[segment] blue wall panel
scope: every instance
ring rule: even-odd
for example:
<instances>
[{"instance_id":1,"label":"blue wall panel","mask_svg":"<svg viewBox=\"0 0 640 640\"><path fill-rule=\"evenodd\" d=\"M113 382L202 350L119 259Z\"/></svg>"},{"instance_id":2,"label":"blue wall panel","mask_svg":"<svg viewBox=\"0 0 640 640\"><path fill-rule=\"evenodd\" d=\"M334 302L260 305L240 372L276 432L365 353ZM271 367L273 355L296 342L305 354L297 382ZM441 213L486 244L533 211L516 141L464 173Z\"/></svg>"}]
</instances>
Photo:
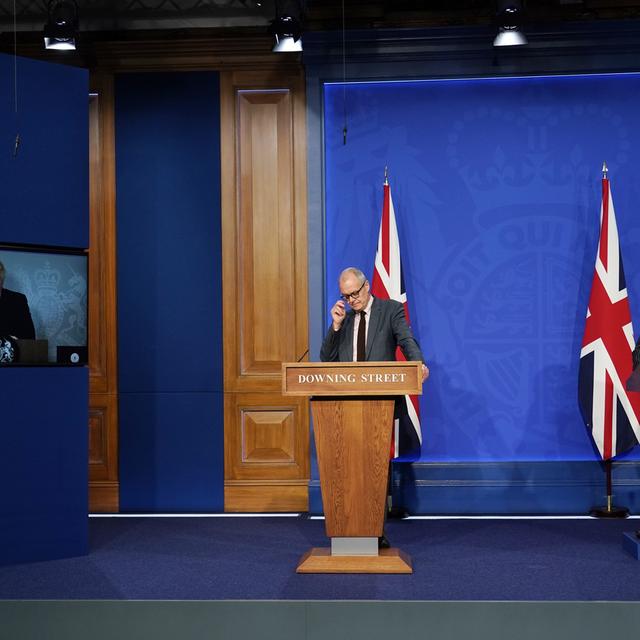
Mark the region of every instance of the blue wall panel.
<instances>
[{"instance_id":1,"label":"blue wall panel","mask_svg":"<svg viewBox=\"0 0 640 640\"><path fill-rule=\"evenodd\" d=\"M84 367L0 367L0 400L4 409L0 427L0 449L3 453L0 468L0 484L3 488L0 516L0 563L40 560L82 554L88 552L88 369Z\"/></svg>"},{"instance_id":2,"label":"blue wall panel","mask_svg":"<svg viewBox=\"0 0 640 640\"><path fill-rule=\"evenodd\" d=\"M617 75L364 83L324 85L326 205L326 310L336 299L339 270L354 263L371 275L380 218L384 167L388 164L413 325L433 372L422 399L423 460L432 462L567 461L595 460L594 450L577 408L577 366L595 257L599 219L602 161L608 162L632 310L637 330L640 326L640 186L635 176L640 159L640 130L636 125L640 75ZM348 121L347 145L342 140L345 97Z\"/></svg>"},{"instance_id":3,"label":"blue wall panel","mask_svg":"<svg viewBox=\"0 0 640 640\"><path fill-rule=\"evenodd\" d=\"M3 190L0 204L0 242L86 248L89 242L88 195L88 74L86 70L21 58L17 59L18 99L16 115L14 96L14 58L0 53L0 77L2 81L0 93L0 184ZM20 137L18 152L14 157L15 138L18 133Z\"/></svg>"},{"instance_id":4,"label":"blue wall panel","mask_svg":"<svg viewBox=\"0 0 640 640\"><path fill-rule=\"evenodd\" d=\"M119 392L190 391L213 391L222 389L221 337L219 99L218 77L215 73L173 74L137 74L118 77L116 85L116 127L118 234Z\"/></svg>"},{"instance_id":5,"label":"blue wall panel","mask_svg":"<svg viewBox=\"0 0 640 640\"><path fill-rule=\"evenodd\" d=\"M4 488L0 512L0 563L46 559L86 553L88 546L88 374L87 368L33 367L0 367L0 403L3 409L0 424L0 485ZM85 249L88 245L88 71L20 58L16 59L18 95L16 114L14 95L14 58L0 53L0 188L0 242ZM16 134L20 136L18 151L14 156Z\"/></svg>"},{"instance_id":6,"label":"blue wall panel","mask_svg":"<svg viewBox=\"0 0 640 640\"><path fill-rule=\"evenodd\" d=\"M223 465L219 461L222 451L221 444L223 393L122 393L119 400L120 425L121 510L147 511L193 512L222 510Z\"/></svg>"},{"instance_id":7,"label":"blue wall panel","mask_svg":"<svg viewBox=\"0 0 640 640\"><path fill-rule=\"evenodd\" d=\"M119 377L120 407L120 494L122 510L220 510L223 506L223 480L222 345L219 119L219 82L217 73L136 74L120 76L116 83L116 155L117 177Z\"/></svg>"},{"instance_id":8,"label":"blue wall panel","mask_svg":"<svg viewBox=\"0 0 640 640\"><path fill-rule=\"evenodd\" d=\"M464 514L483 515L538 514L543 515L562 514L585 515L592 509L606 507L606 482L602 463L595 461L564 462L430 463L399 464L394 466L394 499L412 514ZM640 512L640 496L637 491L640 469L638 463L623 462L613 464L613 485L614 505L626 506L632 514Z\"/></svg>"}]
</instances>

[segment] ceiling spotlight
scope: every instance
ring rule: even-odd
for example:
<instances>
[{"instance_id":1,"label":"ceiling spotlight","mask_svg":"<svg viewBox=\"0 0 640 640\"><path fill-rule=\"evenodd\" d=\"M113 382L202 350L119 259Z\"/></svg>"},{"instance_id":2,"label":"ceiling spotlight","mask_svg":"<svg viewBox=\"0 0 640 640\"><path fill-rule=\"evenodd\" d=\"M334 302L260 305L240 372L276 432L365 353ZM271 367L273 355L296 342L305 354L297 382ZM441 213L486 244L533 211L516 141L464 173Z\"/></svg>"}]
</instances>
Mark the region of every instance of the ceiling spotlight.
<instances>
[{"instance_id":1,"label":"ceiling spotlight","mask_svg":"<svg viewBox=\"0 0 640 640\"><path fill-rule=\"evenodd\" d=\"M526 36L521 30L524 19L522 8L520 2L503 2L501 7L496 17L498 32L493 42L493 46L515 46L526 45L528 42Z\"/></svg>"},{"instance_id":2,"label":"ceiling spotlight","mask_svg":"<svg viewBox=\"0 0 640 640\"><path fill-rule=\"evenodd\" d=\"M78 30L78 11L76 2L73 0L50 0L48 4L48 20L44 27L44 41L46 49L63 50L75 50Z\"/></svg>"},{"instance_id":3,"label":"ceiling spotlight","mask_svg":"<svg viewBox=\"0 0 640 640\"><path fill-rule=\"evenodd\" d=\"M276 2L276 17L271 23L269 31L274 37L275 43L272 52L299 52L303 50L301 38L302 30L300 14L301 14L301 9L297 2Z\"/></svg>"}]
</instances>

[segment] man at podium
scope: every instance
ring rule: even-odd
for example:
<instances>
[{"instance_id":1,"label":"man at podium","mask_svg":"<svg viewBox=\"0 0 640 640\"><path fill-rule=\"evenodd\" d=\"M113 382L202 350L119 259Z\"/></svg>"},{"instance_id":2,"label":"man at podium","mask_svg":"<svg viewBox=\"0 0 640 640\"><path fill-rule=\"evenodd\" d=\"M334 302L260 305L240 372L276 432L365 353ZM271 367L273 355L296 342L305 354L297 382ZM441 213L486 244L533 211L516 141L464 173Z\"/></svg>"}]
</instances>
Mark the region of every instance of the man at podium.
<instances>
[{"instance_id":1,"label":"man at podium","mask_svg":"<svg viewBox=\"0 0 640 640\"><path fill-rule=\"evenodd\" d=\"M406 321L403 305L397 301L375 298L370 292L370 285L363 272L355 267L349 267L340 274L339 280L340 298L331 309L332 323L321 346L320 357L322 361L394 361L396 357L396 348L400 348L408 361L422 361L422 382L429 376L429 369L424 363L424 357ZM351 309L346 308L347 303Z\"/></svg>"},{"instance_id":2,"label":"man at podium","mask_svg":"<svg viewBox=\"0 0 640 640\"><path fill-rule=\"evenodd\" d=\"M340 298L331 309L332 323L324 339L320 353L321 360L326 362L335 361L347 362L352 361L396 361L396 348L400 348L408 361L422 361L422 382L429 376L429 370L424 361L424 357L406 321L403 305L395 300L375 298L370 292L370 284L361 270L350 266L340 274L339 281ZM386 549L390 546L384 533L379 539L379 546ZM347 303L351 309L346 308Z\"/></svg>"}]
</instances>

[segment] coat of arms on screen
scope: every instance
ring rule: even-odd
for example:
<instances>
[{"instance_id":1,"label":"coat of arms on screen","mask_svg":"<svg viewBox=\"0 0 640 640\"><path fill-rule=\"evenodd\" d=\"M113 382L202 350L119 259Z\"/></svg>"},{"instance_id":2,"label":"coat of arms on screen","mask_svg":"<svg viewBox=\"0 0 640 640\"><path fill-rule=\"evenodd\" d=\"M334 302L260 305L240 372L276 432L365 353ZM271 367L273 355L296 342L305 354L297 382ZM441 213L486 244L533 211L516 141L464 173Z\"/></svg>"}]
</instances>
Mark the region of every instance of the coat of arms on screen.
<instances>
[{"instance_id":1,"label":"coat of arms on screen","mask_svg":"<svg viewBox=\"0 0 640 640\"><path fill-rule=\"evenodd\" d=\"M49 356L54 361L56 345L86 345L87 325L87 283L85 274L76 272L68 261L62 261L57 265L53 265L50 260L44 259L32 270L21 269L16 275L21 285L21 290L27 296L36 331L36 337L49 339Z\"/></svg>"}]
</instances>

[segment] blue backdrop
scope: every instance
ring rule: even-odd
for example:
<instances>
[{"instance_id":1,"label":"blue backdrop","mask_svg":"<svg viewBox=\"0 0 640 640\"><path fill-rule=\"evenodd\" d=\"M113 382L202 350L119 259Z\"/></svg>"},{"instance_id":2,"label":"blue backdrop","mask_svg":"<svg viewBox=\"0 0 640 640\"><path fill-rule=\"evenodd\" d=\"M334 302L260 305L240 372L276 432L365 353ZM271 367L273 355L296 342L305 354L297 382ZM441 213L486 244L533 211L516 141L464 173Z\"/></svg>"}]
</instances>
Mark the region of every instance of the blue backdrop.
<instances>
[{"instance_id":1,"label":"blue backdrop","mask_svg":"<svg viewBox=\"0 0 640 640\"><path fill-rule=\"evenodd\" d=\"M326 313L337 297L337 274L352 263L371 276L380 221L384 167L388 164L413 327L433 372L422 397L423 461L492 461L595 460L595 453L577 407L577 368L598 236L602 161L608 163L635 328L640 327L640 219L638 215L640 188L635 174L640 161L640 131L637 126L637 106L640 100L640 75L618 75L328 84L324 86L326 237ZM346 110L348 133L345 145L342 132Z\"/></svg>"},{"instance_id":2,"label":"blue backdrop","mask_svg":"<svg viewBox=\"0 0 640 640\"><path fill-rule=\"evenodd\" d=\"M116 81L117 244L120 485L121 511L219 511L223 509L223 410L219 118L219 82L217 72L129 74L119 76Z\"/></svg>"}]
</instances>

